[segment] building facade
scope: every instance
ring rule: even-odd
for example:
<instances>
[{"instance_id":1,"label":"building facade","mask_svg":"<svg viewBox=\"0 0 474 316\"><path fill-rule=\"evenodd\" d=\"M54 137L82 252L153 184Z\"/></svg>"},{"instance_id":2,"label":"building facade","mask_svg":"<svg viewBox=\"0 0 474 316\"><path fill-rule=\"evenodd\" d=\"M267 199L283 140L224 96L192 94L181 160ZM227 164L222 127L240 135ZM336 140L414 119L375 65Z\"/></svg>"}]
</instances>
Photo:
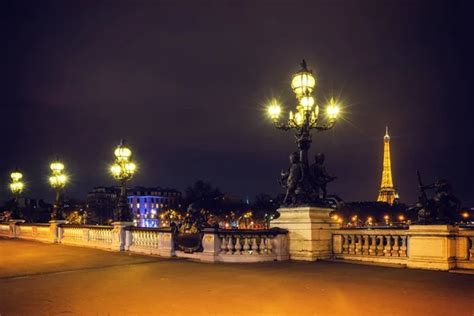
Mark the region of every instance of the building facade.
<instances>
[{"instance_id":1,"label":"building facade","mask_svg":"<svg viewBox=\"0 0 474 316\"><path fill-rule=\"evenodd\" d=\"M169 209L176 209L181 207L181 199L182 195L180 191L173 189L157 187L146 188L144 187L135 187L128 190L128 202L133 215L134 220L137 224L137 226L144 227L159 227L159 221L158 214Z\"/></svg>"},{"instance_id":2,"label":"building facade","mask_svg":"<svg viewBox=\"0 0 474 316\"><path fill-rule=\"evenodd\" d=\"M158 227L159 223L158 214L167 209L178 209L181 205L181 192L177 190L173 189L157 187L148 188L144 187L135 187L127 189L128 202L135 222L139 227ZM116 206L118 196L120 192L120 187L116 186L110 187L95 187L87 196L88 221L93 224L110 224L113 218L113 213Z\"/></svg>"}]
</instances>

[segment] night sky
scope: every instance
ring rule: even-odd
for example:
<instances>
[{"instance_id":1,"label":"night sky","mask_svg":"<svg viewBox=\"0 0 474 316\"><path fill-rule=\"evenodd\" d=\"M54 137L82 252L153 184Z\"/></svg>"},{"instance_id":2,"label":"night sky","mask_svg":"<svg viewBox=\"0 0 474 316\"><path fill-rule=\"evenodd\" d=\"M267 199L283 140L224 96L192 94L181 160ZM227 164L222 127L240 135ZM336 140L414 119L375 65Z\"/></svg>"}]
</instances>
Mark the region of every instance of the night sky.
<instances>
[{"instance_id":1,"label":"night sky","mask_svg":"<svg viewBox=\"0 0 474 316\"><path fill-rule=\"evenodd\" d=\"M339 177L328 189L348 201L376 199L380 183L384 129L388 125L392 140L393 176L403 202L412 203L417 197L416 168L420 169L426 183L439 177L448 178L465 206L474 204L472 152L474 141L472 86L473 64L471 9L461 2L369 1L252 1L246 2L228 1L129 1L12 1L0 8L2 36L0 87L2 157L0 161L1 199L8 198L9 172L17 165L24 173L28 188L25 195L52 200L53 194L48 187L49 162L58 154L64 162L72 180L67 189L68 196L83 198L92 187L114 183L108 172L114 149L122 137L126 139L134 151L139 170L131 185L175 187L181 190L198 179L209 180L223 191L244 197L262 192L279 193L278 177L280 170L288 167L288 154L296 149L292 134L276 130L265 116L264 103L276 96L288 107L294 108L295 100L289 85L292 73L298 70L301 59L305 58L317 77L316 97L320 105L330 96L340 96L344 103L344 118L331 131L314 135L311 156L320 151L326 154L328 172Z\"/></svg>"}]
</instances>

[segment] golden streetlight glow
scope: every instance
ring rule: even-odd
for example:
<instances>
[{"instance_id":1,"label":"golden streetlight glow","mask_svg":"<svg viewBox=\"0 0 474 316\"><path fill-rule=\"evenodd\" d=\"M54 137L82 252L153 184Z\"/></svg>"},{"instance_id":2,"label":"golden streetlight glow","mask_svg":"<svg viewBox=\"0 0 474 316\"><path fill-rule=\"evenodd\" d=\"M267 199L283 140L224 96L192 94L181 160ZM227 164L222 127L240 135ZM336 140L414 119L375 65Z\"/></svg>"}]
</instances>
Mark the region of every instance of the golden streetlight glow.
<instances>
[{"instance_id":1,"label":"golden streetlight glow","mask_svg":"<svg viewBox=\"0 0 474 316\"><path fill-rule=\"evenodd\" d=\"M274 99L268 107L267 111L269 116L272 120L276 120L280 117L281 113L281 108L280 106L275 99Z\"/></svg>"},{"instance_id":2,"label":"golden streetlight glow","mask_svg":"<svg viewBox=\"0 0 474 316\"><path fill-rule=\"evenodd\" d=\"M307 94L313 93L312 92L315 86L316 81L311 71L310 71L306 69L302 69L302 70L295 74L292 79L291 83L291 87L296 95L298 99Z\"/></svg>"},{"instance_id":3,"label":"golden streetlight glow","mask_svg":"<svg viewBox=\"0 0 474 316\"><path fill-rule=\"evenodd\" d=\"M22 173L17 170L16 170L10 174L12 181L10 184L10 190L11 190L13 194L18 195L22 192L24 187L24 183L21 180L23 177Z\"/></svg>"},{"instance_id":4,"label":"golden streetlight glow","mask_svg":"<svg viewBox=\"0 0 474 316\"><path fill-rule=\"evenodd\" d=\"M310 111L312 108L315 102L314 98L311 96L305 96L300 99L300 104L306 111Z\"/></svg>"},{"instance_id":5,"label":"golden streetlight glow","mask_svg":"<svg viewBox=\"0 0 474 316\"><path fill-rule=\"evenodd\" d=\"M340 112L340 110L339 106L334 99L335 98L331 98L330 101L330 102L326 109L327 115L330 120L335 120L338 116Z\"/></svg>"},{"instance_id":6,"label":"golden streetlight glow","mask_svg":"<svg viewBox=\"0 0 474 316\"><path fill-rule=\"evenodd\" d=\"M64 188L68 180L68 179L67 175L63 173L63 172L65 168L64 164L62 163L58 160L57 160L49 165L52 172L52 174L49 179L50 184L52 188L56 189L60 189Z\"/></svg>"},{"instance_id":7,"label":"golden streetlight glow","mask_svg":"<svg viewBox=\"0 0 474 316\"><path fill-rule=\"evenodd\" d=\"M469 213L468 212L464 212L460 215L465 219L469 218Z\"/></svg>"},{"instance_id":8,"label":"golden streetlight glow","mask_svg":"<svg viewBox=\"0 0 474 316\"><path fill-rule=\"evenodd\" d=\"M124 143L122 143L115 149L114 154L116 158L115 162L111 165L110 170L111 174L115 179L120 181L124 180L126 181L132 178L136 170L136 164L131 160L132 154L131 148L126 147Z\"/></svg>"},{"instance_id":9,"label":"golden streetlight glow","mask_svg":"<svg viewBox=\"0 0 474 316\"><path fill-rule=\"evenodd\" d=\"M404 221L405 220L405 216L403 215L399 215L398 219L400 220L398 221Z\"/></svg>"}]
</instances>

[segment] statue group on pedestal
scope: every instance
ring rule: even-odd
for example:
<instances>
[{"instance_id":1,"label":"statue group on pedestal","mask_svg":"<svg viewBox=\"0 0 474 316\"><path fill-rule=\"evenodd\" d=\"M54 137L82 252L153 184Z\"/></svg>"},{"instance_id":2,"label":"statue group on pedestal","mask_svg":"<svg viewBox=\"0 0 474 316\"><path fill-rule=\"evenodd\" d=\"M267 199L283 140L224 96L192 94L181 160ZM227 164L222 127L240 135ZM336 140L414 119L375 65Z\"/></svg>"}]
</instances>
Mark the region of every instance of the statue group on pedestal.
<instances>
[{"instance_id":1,"label":"statue group on pedestal","mask_svg":"<svg viewBox=\"0 0 474 316\"><path fill-rule=\"evenodd\" d=\"M290 165L289 169L281 171L280 185L287 190L283 202L284 205L322 204L327 195L327 184L337 178L329 175L324 165L325 155L321 153L316 155L314 163L309 166L301 161L299 153L295 152L289 155Z\"/></svg>"},{"instance_id":2,"label":"statue group on pedestal","mask_svg":"<svg viewBox=\"0 0 474 316\"><path fill-rule=\"evenodd\" d=\"M419 224L443 224L454 223L457 219L458 214L457 213L460 208L461 204L458 198L453 194L452 189L448 181L444 179L440 179L429 185L423 185L421 179L420 173L417 171L420 193L419 200L414 208L417 212ZM427 197L426 190L434 190L434 195L431 199Z\"/></svg>"}]
</instances>

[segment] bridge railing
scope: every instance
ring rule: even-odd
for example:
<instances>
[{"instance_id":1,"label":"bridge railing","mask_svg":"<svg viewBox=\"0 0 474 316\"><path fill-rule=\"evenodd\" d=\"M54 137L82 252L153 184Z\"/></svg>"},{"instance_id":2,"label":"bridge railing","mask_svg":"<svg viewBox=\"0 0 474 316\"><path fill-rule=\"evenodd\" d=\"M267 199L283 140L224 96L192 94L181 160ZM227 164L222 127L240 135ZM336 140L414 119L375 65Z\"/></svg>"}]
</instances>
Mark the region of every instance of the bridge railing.
<instances>
[{"instance_id":1,"label":"bridge railing","mask_svg":"<svg viewBox=\"0 0 474 316\"><path fill-rule=\"evenodd\" d=\"M231 262L247 262L274 261L289 260L287 240L287 231L282 229L275 228L264 230L217 230L216 235L219 244L217 257L218 261Z\"/></svg>"},{"instance_id":2,"label":"bridge railing","mask_svg":"<svg viewBox=\"0 0 474 316\"><path fill-rule=\"evenodd\" d=\"M62 244L97 248L110 249L112 248L113 236L113 226L84 225L62 224L59 227L58 242Z\"/></svg>"},{"instance_id":3,"label":"bridge railing","mask_svg":"<svg viewBox=\"0 0 474 316\"><path fill-rule=\"evenodd\" d=\"M406 264L408 251L408 242L407 229L372 229L340 229L333 232L333 254L336 259L342 259L363 261L385 263L402 264Z\"/></svg>"},{"instance_id":4,"label":"bridge railing","mask_svg":"<svg viewBox=\"0 0 474 316\"><path fill-rule=\"evenodd\" d=\"M125 228L126 239L125 242L125 250L132 252L155 255L166 256L168 257L173 255L174 251L173 246L173 240L172 231L170 227L156 228L143 228L130 226Z\"/></svg>"}]
</instances>

